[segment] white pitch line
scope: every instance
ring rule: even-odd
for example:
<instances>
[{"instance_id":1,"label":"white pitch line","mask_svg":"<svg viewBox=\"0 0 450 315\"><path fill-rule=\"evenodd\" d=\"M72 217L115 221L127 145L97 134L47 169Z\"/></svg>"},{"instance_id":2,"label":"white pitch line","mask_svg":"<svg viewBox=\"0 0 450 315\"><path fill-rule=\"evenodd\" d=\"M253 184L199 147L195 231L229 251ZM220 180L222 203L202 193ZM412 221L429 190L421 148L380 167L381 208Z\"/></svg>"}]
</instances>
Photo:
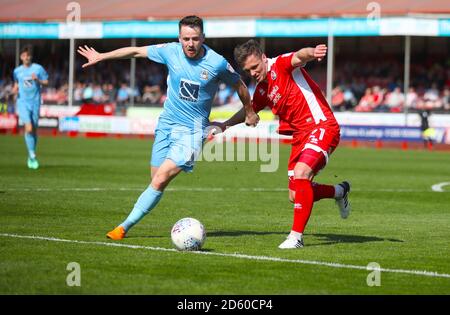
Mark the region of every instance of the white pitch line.
<instances>
[{"instance_id":1,"label":"white pitch line","mask_svg":"<svg viewBox=\"0 0 450 315\"><path fill-rule=\"evenodd\" d=\"M287 188L233 188L207 187L168 187L165 191L182 192L222 192L227 191L231 192L235 191L244 192L288 192ZM109 191L143 191L146 187L138 188L133 188L121 187L113 188L91 187L84 188L8 188L0 189L0 191L17 191L41 192L64 191L86 192ZM352 188L352 191L363 192L404 192L408 193L415 192L450 192L450 190L447 191L441 190L413 189L404 188L392 189L387 188L385 189L362 189Z\"/></svg>"},{"instance_id":2,"label":"white pitch line","mask_svg":"<svg viewBox=\"0 0 450 315\"><path fill-rule=\"evenodd\" d=\"M340 268L373 271L378 271L390 273L398 273L415 275L442 278L450 278L450 274L438 273L438 272L414 270L379 268L374 268L366 266L353 265L337 263L308 260L287 259L267 256L258 256L235 253L222 253L199 251L194 251L190 252L182 252L185 253L210 256L231 257L243 259L260 261L281 262L299 264L323 266L335 268ZM108 242L103 242L85 241L64 239L49 237L0 233L0 236L14 238L40 240L58 242L93 245L128 248L133 249L140 249L156 251L173 252L180 252L175 249L137 245Z\"/></svg>"},{"instance_id":3,"label":"white pitch line","mask_svg":"<svg viewBox=\"0 0 450 315\"><path fill-rule=\"evenodd\" d=\"M450 185L450 182L444 182L436 184L431 187L433 191L438 192L446 192L443 189L444 186L446 186Z\"/></svg>"}]
</instances>

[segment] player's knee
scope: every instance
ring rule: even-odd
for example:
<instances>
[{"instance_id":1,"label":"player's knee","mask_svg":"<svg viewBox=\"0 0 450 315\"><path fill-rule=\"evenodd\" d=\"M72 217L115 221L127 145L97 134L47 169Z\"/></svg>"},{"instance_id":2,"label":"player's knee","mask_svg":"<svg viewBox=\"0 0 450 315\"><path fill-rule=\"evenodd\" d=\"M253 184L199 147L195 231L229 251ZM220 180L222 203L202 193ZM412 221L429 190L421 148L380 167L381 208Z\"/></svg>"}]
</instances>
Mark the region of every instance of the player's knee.
<instances>
[{"instance_id":1,"label":"player's knee","mask_svg":"<svg viewBox=\"0 0 450 315\"><path fill-rule=\"evenodd\" d=\"M294 171L294 178L297 179L305 179L312 180L313 176L314 178L314 173L312 169L310 167L303 163L298 163L295 168Z\"/></svg>"},{"instance_id":2,"label":"player's knee","mask_svg":"<svg viewBox=\"0 0 450 315\"><path fill-rule=\"evenodd\" d=\"M311 179L312 175L312 173L310 171L306 170L301 170L295 173L295 179L309 179L307 180Z\"/></svg>"},{"instance_id":3,"label":"player's knee","mask_svg":"<svg viewBox=\"0 0 450 315\"><path fill-rule=\"evenodd\" d=\"M25 132L28 133L33 133L33 128L32 124L25 124Z\"/></svg>"},{"instance_id":4,"label":"player's knee","mask_svg":"<svg viewBox=\"0 0 450 315\"><path fill-rule=\"evenodd\" d=\"M165 173L155 173L153 176L151 183L152 187L156 190L161 191L163 191L169 182L170 181L170 177Z\"/></svg>"}]
</instances>

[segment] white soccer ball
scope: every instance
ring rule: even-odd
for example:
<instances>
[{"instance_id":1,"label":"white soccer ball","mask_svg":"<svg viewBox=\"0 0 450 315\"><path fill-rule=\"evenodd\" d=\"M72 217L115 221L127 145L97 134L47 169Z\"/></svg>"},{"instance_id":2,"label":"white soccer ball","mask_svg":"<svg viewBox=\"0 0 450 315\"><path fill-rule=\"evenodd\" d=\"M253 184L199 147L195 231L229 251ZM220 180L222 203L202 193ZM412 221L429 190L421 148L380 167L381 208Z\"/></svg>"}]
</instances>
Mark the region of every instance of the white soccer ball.
<instances>
[{"instance_id":1,"label":"white soccer ball","mask_svg":"<svg viewBox=\"0 0 450 315\"><path fill-rule=\"evenodd\" d=\"M187 251L191 251L200 250L204 243L206 238L206 232L204 227L201 222L196 219L192 218L183 218L176 222L171 231L171 238L173 243L178 250Z\"/></svg>"}]
</instances>

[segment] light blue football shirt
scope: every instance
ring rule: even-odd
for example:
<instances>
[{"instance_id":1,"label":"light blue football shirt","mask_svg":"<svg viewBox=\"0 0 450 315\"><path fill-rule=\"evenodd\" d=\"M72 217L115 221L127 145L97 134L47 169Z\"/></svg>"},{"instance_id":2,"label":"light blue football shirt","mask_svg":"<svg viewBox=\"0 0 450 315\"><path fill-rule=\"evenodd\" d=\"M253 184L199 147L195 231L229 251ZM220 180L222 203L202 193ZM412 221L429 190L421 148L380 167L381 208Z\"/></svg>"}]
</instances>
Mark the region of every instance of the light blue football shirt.
<instances>
[{"instance_id":1,"label":"light blue football shirt","mask_svg":"<svg viewBox=\"0 0 450 315\"><path fill-rule=\"evenodd\" d=\"M18 82L19 91L19 95L17 101L18 105L37 106L41 105L41 88L39 83L32 79L32 75L33 73L37 76L39 80L48 80L48 75L44 68L40 64L32 63L28 68L22 65L14 69L13 76L15 82Z\"/></svg>"},{"instance_id":2,"label":"light blue football shirt","mask_svg":"<svg viewBox=\"0 0 450 315\"><path fill-rule=\"evenodd\" d=\"M202 58L194 60L186 57L179 42L171 43L147 46L148 58L153 61L167 65L168 69L167 86L167 98L164 104L164 109L160 116L160 120L170 123L176 123L191 128L195 128L195 125L201 124L203 129L209 125L209 119L212 103L221 81L229 85L234 85L239 81L240 76L229 64L224 57L220 55L204 44L205 53Z\"/></svg>"}]
</instances>

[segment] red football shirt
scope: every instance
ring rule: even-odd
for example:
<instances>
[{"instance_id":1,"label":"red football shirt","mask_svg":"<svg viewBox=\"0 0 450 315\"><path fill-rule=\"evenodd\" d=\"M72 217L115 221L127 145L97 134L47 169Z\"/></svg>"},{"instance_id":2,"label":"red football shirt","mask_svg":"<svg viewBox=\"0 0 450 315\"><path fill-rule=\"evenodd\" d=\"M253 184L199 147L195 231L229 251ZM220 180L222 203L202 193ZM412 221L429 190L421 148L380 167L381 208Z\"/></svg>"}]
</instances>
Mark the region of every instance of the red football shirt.
<instances>
[{"instance_id":1,"label":"red football shirt","mask_svg":"<svg viewBox=\"0 0 450 315\"><path fill-rule=\"evenodd\" d=\"M336 128L339 129L337 122L326 100L317 84L312 80L303 67L292 67L291 60L294 53L288 53L268 60L268 68L267 77L265 81L259 83L256 87L252 102L254 110L257 112L268 106L275 115L279 116L280 122L279 132L285 134L291 134L295 132L311 131L319 126Z\"/></svg>"}]
</instances>

